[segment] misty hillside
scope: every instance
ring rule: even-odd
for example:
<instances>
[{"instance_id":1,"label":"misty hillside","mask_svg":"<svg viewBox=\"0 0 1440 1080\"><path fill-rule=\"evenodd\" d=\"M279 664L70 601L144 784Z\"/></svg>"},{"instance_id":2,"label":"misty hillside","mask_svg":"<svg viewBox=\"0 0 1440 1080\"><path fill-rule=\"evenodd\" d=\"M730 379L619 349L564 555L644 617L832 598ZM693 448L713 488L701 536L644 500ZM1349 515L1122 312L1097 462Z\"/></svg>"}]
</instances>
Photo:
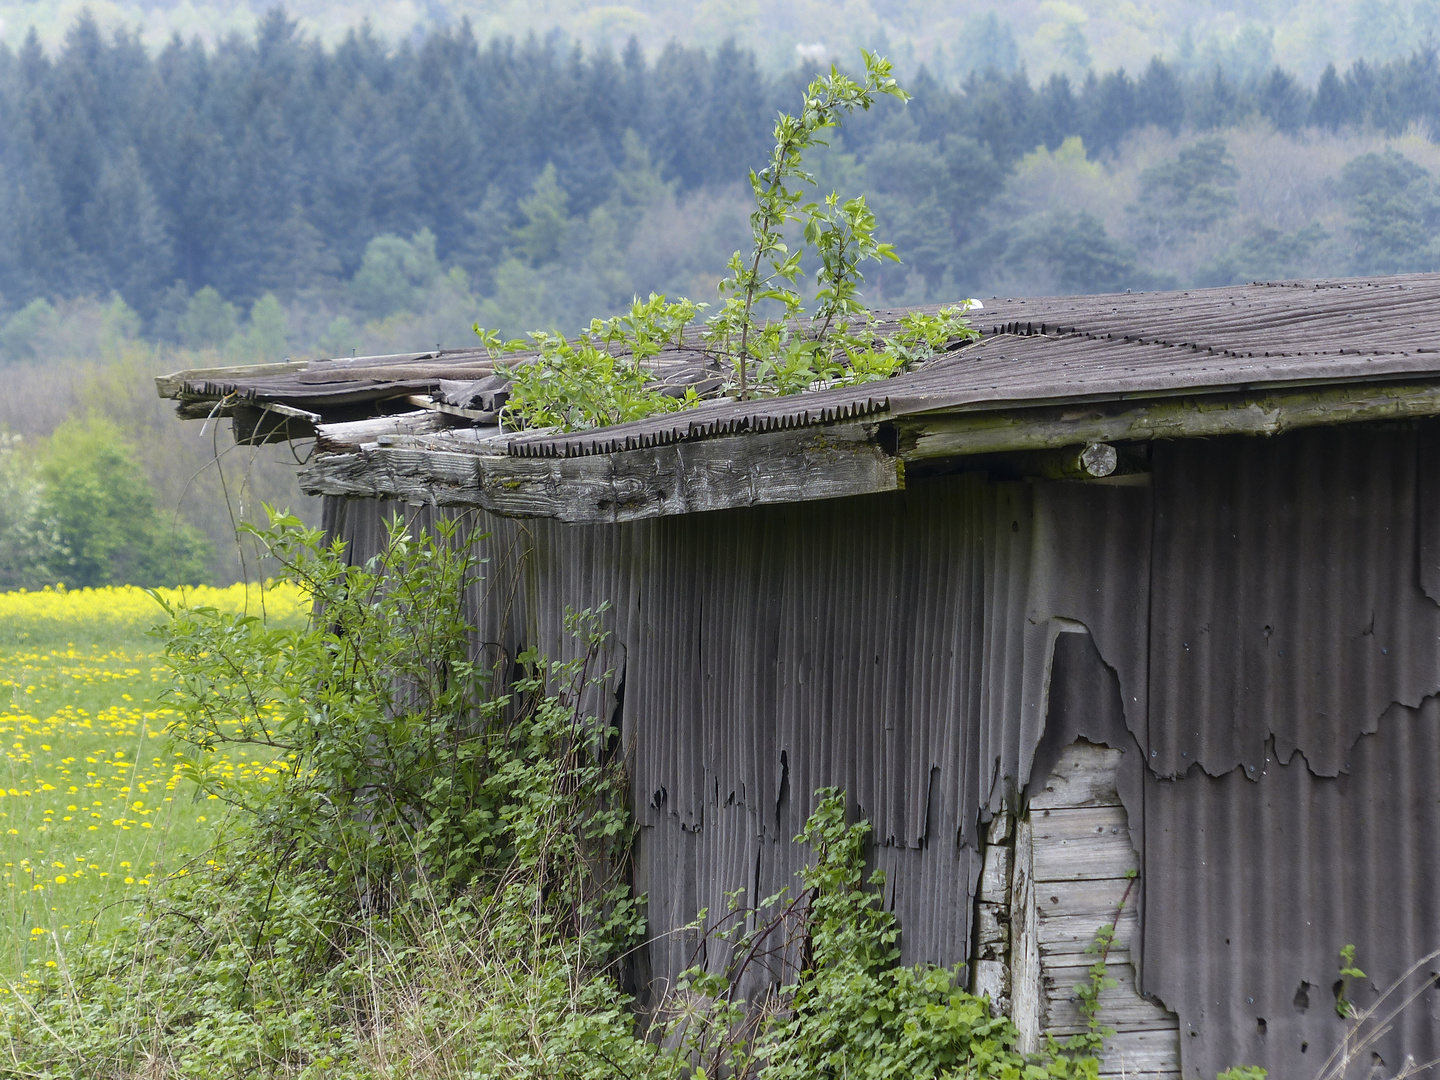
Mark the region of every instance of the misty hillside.
<instances>
[{"instance_id":1,"label":"misty hillside","mask_svg":"<svg viewBox=\"0 0 1440 1080\"><path fill-rule=\"evenodd\" d=\"M1406 56L1417 46L1440 42L1440 5L1434 0L1344 0L1332 6L1298 0L1018 0L1000 5L991 0L804 0L766 5L748 0L632 0L627 4L590 0L425 0L396 0L359 6L334 0L301 0L290 7L304 30L334 45L365 19L386 40L418 43L428 33L469 21L478 37L555 33L588 47L607 46L618 53L633 36L651 56L672 41L714 49L730 38L756 53L760 66L771 73L788 69L798 58L847 60L862 46L889 53L906 75L922 64L944 81L993 65L1005 72L1023 67L1042 79L1056 70L1080 78L1088 68L1137 72L1157 53L1192 73L1220 66L1232 77L1248 77L1277 64L1312 82L1329 62L1343 68L1356 60L1379 61ZM152 47L161 47L175 34L216 44L230 34L251 35L260 23L270 0L0 0L0 38L16 47L33 25L48 45L57 45L83 10L91 10L107 30L126 27Z\"/></svg>"}]
</instances>

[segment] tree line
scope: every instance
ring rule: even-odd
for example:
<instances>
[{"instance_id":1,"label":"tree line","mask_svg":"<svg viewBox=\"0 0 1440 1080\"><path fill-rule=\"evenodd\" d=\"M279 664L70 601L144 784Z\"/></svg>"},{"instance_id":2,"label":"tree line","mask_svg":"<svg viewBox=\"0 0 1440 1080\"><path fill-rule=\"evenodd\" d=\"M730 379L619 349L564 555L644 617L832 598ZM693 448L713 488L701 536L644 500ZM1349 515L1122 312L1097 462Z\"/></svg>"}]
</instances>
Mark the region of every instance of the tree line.
<instances>
[{"instance_id":1,"label":"tree line","mask_svg":"<svg viewBox=\"0 0 1440 1080\"><path fill-rule=\"evenodd\" d=\"M362 28L331 49L299 33L294 22L276 8L250 39L231 37L212 49L177 39L153 56L125 31L107 38L89 16L81 16L54 57L32 35L16 51L0 46L0 302L8 314L39 298L118 294L142 318L147 335L181 341L192 298L208 287L245 312L268 292L287 302L351 285L376 237L402 238L445 264L464 268L477 295L494 293L496 268L514 254L533 267L558 256L566 221L650 198L647 183L684 195L733 182L763 156L768 121L807 75L764 76L751 53L730 45L710 53L676 44L648 59L634 43L620 55L581 51L556 38L478 42L465 25L392 47ZM923 270L937 271L935 248L952 248L1022 155L1078 135L1091 158L1106 155L1136 128L1215 130L1256 115L1283 131L1373 126L1392 133L1421 120L1440 130L1440 74L1433 51L1401 61L1326 71L1313 91L1281 70L1239 84L1217 71L1189 79L1157 57L1136 77L1119 70L1073 83L1061 74L1034 86L1024 73L976 72L959 86L943 86L922 69L908 80L916 100L856 118L843 147L875 192L903 252ZM395 302L371 289L370 315ZM406 256L370 251L372 264ZM366 299L349 290L345 299L362 310Z\"/></svg>"}]
</instances>

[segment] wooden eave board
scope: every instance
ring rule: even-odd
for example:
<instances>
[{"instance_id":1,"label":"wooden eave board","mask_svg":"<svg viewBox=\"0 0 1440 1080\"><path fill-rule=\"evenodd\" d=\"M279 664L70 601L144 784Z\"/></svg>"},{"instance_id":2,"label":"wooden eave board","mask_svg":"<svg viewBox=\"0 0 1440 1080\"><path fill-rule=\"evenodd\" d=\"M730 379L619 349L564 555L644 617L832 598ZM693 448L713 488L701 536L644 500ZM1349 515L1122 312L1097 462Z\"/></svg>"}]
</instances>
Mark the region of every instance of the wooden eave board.
<instances>
[{"instance_id":1,"label":"wooden eave board","mask_svg":"<svg viewBox=\"0 0 1440 1080\"><path fill-rule=\"evenodd\" d=\"M480 505L502 514L555 517L576 523L626 520L769 503L860 495L903 488L906 464L978 454L1052 449L1090 442L1276 434L1306 426L1440 415L1440 381L1419 384L1386 382L1313 386L1285 392L1193 396L895 418L885 415L860 420L637 447L607 454L543 457L517 456L515 440L499 445L492 439L483 449L445 432L398 438L342 463L333 455L320 455L306 471L303 481L311 492ZM475 458L473 482L456 477L451 459ZM435 490L426 487L433 470Z\"/></svg>"}]
</instances>

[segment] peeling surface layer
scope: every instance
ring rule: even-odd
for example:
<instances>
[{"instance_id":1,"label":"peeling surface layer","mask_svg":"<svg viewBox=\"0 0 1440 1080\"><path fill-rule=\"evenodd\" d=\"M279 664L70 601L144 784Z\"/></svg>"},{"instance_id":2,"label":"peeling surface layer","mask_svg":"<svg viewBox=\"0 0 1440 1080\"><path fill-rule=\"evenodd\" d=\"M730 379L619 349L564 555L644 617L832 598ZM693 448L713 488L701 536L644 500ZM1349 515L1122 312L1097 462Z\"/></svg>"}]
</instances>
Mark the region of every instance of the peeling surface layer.
<instances>
[{"instance_id":1,"label":"peeling surface layer","mask_svg":"<svg viewBox=\"0 0 1440 1080\"><path fill-rule=\"evenodd\" d=\"M1010 797L1039 735L1039 713L1023 701L1035 630L1031 621L1032 499L1029 487L968 477L920 483L894 495L577 529L546 521L518 522L476 513L470 527L483 529L487 573L470 598L480 641L513 654L531 643L558 657L573 650L563 631L564 610L611 603L605 621L614 634L604 663L613 673L597 711L619 707L640 831L636 887L650 895L652 975L670 980L696 959L696 942L676 932L706 907L715 918L726 911L726 893L743 888L747 905L790 886L806 852L791 842L813 808L815 788L841 786L872 827L874 865L887 871L887 902L901 918L906 961L963 962L967 951L980 819ZM327 500L327 526L353 543L352 558L368 557L383 543L381 519L394 505ZM418 525L447 510L404 508Z\"/></svg>"},{"instance_id":2,"label":"peeling surface layer","mask_svg":"<svg viewBox=\"0 0 1440 1080\"><path fill-rule=\"evenodd\" d=\"M1356 945L1356 965L1368 975L1348 995L1364 1008L1416 961L1440 946L1440 799L1435 786L1440 753L1440 702L1429 697L1418 710L1396 706L1382 718L1378 732L1362 737L1350 755L1348 775L1317 777L1300 754L1263 759L1257 780L1237 769L1215 779L1197 768L1178 780L1146 780L1144 984L1180 1014L1184 1076L1208 1079L1237 1062L1265 1066L1272 1076L1314 1076L1343 1034L1334 996L1342 946ZM1430 962L1402 988L1423 991L1374 1048L1384 1071L1372 1072L1369 1051L1356 1075L1395 1075L1409 1054L1420 1064L1440 1056L1440 962Z\"/></svg>"},{"instance_id":3,"label":"peeling surface layer","mask_svg":"<svg viewBox=\"0 0 1440 1080\"><path fill-rule=\"evenodd\" d=\"M1371 732L1392 701L1414 706L1440 688L1440 606L1423 593L1417 576L1418 436L1415 428L1355 427L1297 433L1271 440L1231 439L1156 444L1153 601L1150 629L1150 743L1152 768L1163 776L1180 775L1196 763L1214 777L1240 766L1253 774L1263 765L1270 737L1283 760L1299 748L1313 772L1331 777L1344 769L1349 748L1362 733ZM1433 458L1423 464L1428 473L1440 467Z\"/></svg>"}]
</instances>

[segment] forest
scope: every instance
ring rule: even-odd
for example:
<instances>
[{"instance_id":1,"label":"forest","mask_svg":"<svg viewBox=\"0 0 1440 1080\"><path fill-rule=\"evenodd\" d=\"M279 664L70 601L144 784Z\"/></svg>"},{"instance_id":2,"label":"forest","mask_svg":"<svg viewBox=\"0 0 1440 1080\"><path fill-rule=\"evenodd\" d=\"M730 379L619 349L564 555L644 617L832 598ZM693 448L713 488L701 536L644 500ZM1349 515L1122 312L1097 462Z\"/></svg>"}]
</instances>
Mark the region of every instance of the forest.
<instances>
[{"instance_id":1,"label":"forest","mask_svg":"<svg viewBox=\"0 0 1440 1080\"><path fill-rule=\"evenodd\" d=\"M33 484L45 441L67 417L103 414L129 441L157 502L207 535L183 541L188 567L209 550L209 576L234 579L232 482L198 466L213 455L215 432L181 429L147 395L148 375L175 368L470 344L475 321L511 336L539 328L568 330L651 292L711 300L730 253L748 242L747 169L763 162L770 123L816 69L802 62L778 73L740 45L586 48L560 36L480 39L466 23L391 43L366 26L329 45L274 8L250 37L231 35L214 45L176 38L159 50L82 14L53 50L32 30L18 48L0 45L0 351L12 382L0 426L24 440L0 455ZM1431 270L1440 257L1440 59L1425 46L1403 57L1326 68L1312 84L1285 71L1152 57L1139 69L1032 78L1000 48L997 65L941 78L921 65L906 80L912 101L882 100L809 159L819 190L866 195L901 262L870 271L864 298L873 307L989 296L1207 286L1257 279ZM250 513L262 499L303 506L287 463L247 460L237 473ZM38 579L31 570L0 568L14 584Z\"/></svg>"},{"instance_id":2,"label":"forest","mask_svg":"<svg viewBox=\"0 0 1440 1080\"><path fill-rule=\"evenodd\" d=\"M744 231L743 169L759 160L776 103L793 96L809 72L765 76L753 54L729 44L711 52L674 44L649 59L634 41L619 55L535 39L478 41L466 26L393 47L363 28L327 49L276 8L251 40L232 38L213 49L176 40L154 56L126 32L108 36L83 16L51 57L33 33L17 51L0 49L0 287L4 354L18 360L53 351L64 304L119 296L137 316L133 332L153 340L255 355L460 343L473 316L508 331L571 325L646 292L703 293ZM867 192L905 267L872 283L872 300L899 303L990 292L1083 291L1221 283L1257 276L1364 273L1427 268L1435 228L1427 131L1440 128L1440 66L1431 50L1401 60L1326 70L1313 88L1279 69L1239 82L1217 69L1188 78L1157 57L1135 78L1121 70L1042 82L990 68L950 87L919 70L908 106L888 102L852 123L819 164L820 186ZM1409 224L1374 237L1365 222L1404 203Z\"/></svg>"}]
</instances>

